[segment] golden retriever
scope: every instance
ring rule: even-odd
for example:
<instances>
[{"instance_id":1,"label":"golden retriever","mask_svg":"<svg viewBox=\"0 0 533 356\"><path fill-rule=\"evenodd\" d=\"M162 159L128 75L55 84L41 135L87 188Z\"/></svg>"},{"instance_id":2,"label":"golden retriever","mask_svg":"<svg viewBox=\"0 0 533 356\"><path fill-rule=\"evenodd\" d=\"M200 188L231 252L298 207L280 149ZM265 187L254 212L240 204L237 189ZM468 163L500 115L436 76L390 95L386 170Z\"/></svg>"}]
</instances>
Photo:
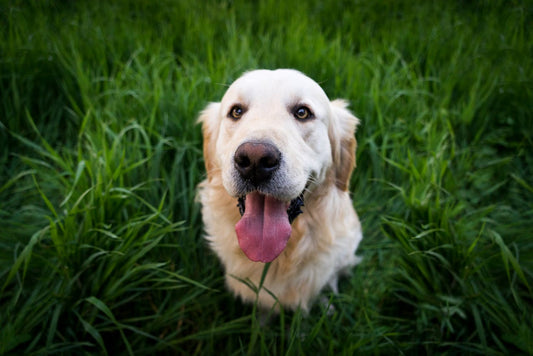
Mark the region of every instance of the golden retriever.
<instances>
[{"instance_id":1,"label":"golden retriever","mask_svg":"<svg viewBox=\"0 0 533 356\"><path fill-rule=\"evenodd\" d=\"M296 70L279 69L274 71L258 70L247 72L229 87L220 103L210 103L200 116L204 142L203 147L207 178L199 186L199 199L202 205L202 213L209 244L224 265L227 287L246 302L258 301L259 307L279 309L278 301L284 308L308 310L312 301L327 284L336 294L338 275L347 271L360 260L354 255L362 236L361 226L348 191L351 174L355 166L356 141L354 135L358 120L346 109L347 103L342 100L331 101L316 82ZM264 268L267 262L272 262L258 296L249 283L259 286Z\"/></svg>"}]
</instances>

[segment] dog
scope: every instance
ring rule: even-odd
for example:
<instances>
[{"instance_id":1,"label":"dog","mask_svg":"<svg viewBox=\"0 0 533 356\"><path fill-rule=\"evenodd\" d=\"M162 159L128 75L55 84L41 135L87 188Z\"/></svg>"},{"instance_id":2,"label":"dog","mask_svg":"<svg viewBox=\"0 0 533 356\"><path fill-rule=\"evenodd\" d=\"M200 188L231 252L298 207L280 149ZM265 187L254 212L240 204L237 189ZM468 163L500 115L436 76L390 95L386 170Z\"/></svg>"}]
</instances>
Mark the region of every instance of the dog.
<instances>
[{"instance_id":1,"label":"dog","mask_svg":"<svg viewBox=\"0 0 533 356\"><path fill-rule=\"evenodd\" d=\"M248 71L230 85L220 102L210 104L202 111L198 120L202 126L204 158L207 176L199 185L198 193L208 244L223 264L227 287L245 302L257 302L261 309L279 311L279 307L308 311L317 295L328 285L336 294L339 275L346 273L361 260L354 254L362 238L361 225L348 191L351 174L355 166L356 141L354 134L359 121L347 108L347 102L340 100L330 101L321 87L314 81L299 71L288 69ZM263 273L266 263L271 263L265 278Z\"/></svg>"}]
</instances>

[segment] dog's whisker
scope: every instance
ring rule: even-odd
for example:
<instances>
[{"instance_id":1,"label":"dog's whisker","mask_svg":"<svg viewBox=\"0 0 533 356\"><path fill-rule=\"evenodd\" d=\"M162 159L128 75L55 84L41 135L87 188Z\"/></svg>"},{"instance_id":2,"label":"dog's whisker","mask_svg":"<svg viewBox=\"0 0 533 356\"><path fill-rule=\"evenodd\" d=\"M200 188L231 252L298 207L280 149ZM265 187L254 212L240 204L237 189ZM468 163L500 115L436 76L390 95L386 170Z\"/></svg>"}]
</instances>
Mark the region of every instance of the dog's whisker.
<instances>
[{"instance_id":1,"label":"dog's whisker","mask_svg":"<svg viewBox=\"0 0 533 356\"><path fill-rule=\"evenodd\" d=\"M215 175L222 172L222 170L221 169L217 167L218 168L213 168L207 171L207 175L210 176Z\"/></svg>"}]
</instances>

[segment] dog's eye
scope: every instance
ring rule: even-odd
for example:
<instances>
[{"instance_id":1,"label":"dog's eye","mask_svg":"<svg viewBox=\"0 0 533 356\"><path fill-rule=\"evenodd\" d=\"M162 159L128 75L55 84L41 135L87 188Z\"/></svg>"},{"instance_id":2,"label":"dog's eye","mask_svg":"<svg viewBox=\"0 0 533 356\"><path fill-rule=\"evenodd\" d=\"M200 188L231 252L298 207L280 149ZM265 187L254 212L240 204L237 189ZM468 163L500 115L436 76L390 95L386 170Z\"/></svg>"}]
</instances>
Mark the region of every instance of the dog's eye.
<instances>
[{"instance_id":1,"label":"dog's eye","mask_svg":"<svg viewBox=\"0 0 533 356\"><path fill-rule=\"evenodd\" d=\"M245 111L243 107L239 105L234 105L231 109L228 115L231 118L235 120L237 120L241 118Z\"/></svg>"},{"instance_id":2,"label":"dog's eye","mask_svg":"<svg viewBox=\"0 0 533 356\"><path fill-rule=\"evenodd\" d=\"M306 120L312 118L313 116L312 112L306 107L304 106L299 106L301 107L297 107L294 112L294 116L299 120Z\"/></svg>"}]
</instances>

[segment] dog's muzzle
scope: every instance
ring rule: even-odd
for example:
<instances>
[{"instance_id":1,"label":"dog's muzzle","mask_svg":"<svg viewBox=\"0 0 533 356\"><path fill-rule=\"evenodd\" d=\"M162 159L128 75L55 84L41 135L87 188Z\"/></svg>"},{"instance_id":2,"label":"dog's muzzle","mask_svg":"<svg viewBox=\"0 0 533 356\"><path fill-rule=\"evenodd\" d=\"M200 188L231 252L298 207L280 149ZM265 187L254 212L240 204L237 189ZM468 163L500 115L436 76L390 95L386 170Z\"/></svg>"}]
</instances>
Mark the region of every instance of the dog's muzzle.
<instances>
[{"instance_id":1,"label":"dog's muzzle","mask_svg":"<svg viewBox=\"0 0 533 356\"><path fill-rule=\"evenodd\" d=\"M291 224L298 215L302 213L303 199L303 192L289 203L279 199L272 193L272 188L276 189L276 173L279 169L281 164L281 152L272 143L261 141L249 141L241 144L237 149L234 155L234 166L239 178L242 194L238 199L238 207L242 218L234 225L240 247L249 259L256 262L271 262L284 250L292 232Z\"/></svg>"}]
</instances>

